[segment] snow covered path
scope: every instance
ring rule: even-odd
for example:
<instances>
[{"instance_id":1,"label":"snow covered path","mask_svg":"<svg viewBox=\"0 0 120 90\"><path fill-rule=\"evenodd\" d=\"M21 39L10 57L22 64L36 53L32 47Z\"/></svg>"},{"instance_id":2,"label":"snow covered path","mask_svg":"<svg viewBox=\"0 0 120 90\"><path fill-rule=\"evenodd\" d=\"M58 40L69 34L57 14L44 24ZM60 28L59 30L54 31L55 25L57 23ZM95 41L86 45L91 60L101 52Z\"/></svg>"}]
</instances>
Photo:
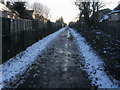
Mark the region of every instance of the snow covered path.
<instances>
[{"instance_id":1,"label":"snow covered path","mask_svg":"<svg viewBox=\"0 0 120 90\"><path fill-rule=\"evenodd\" d=\"M45 49L46 51L46 47L50 45L54 39L60 35L64 30L64 28L63 28L58 31L46 37L41 40L40 40L36 43L29 47L24 51L18 54L17 55L6 62L4 64L0 65L0 88L3 88L5 86L9 86L9 84L16 81L17 80L19 80L19 76L21 76L30 66L31 68L31 64L35 63L39 54L40 56Z\"/></svg>"},{"instance_id":2,"label":"snow covered path","mask_svg":"<svg viewBox=\"0 0 120 90\"><path fill-rule=\"evenodd\" d=\"M84 88L91 87L91 83L88 79L85 73L81 70L80 65L78 52L73 38L68 30L66 30L58 37L53 41L51 45L47 47L47 51L43 51L45 52L41 55L39 57L36 63L24 74L19 83L15 84L15 87L22 88L20 87L31 88L67 88Z\"/></svg>"},{"instance_id":3,"label":"snow covered path","mask_svg":"<svg viewBox=\"0 0 120 90\"><path fill-rule=\"evenodd\" d=\"M119 86L117 85L117 81L114 79L109 77L104 70L104 63L102 59L95 53L95 50L94 52L90 46L89 46L84 37L83 37L74 30L72 29L70 29L70 31L72 35L75 39L76 43L78 47L79 52L81 55L82 58L83 56L82 65L84 65L83 68L83 70L85 70L89 76L89 79L92 80L92 85L97 86L99 87L97 88L118 88Z\"/></svg>"},{"instance_id":4,"label":"snow covered path","mask_svg":"<svg viewBox=\"0 0 120 90\"><path fill-rule=\"evenodd\" d=\"M99 87L100 88L114 88L118 87L110 79L106 74L103 66L104 62L100 59L90 47L82 36L77 33L74 30L70 29L66 29L64 28L54 33L39 41L33 45L23 52L17 55L16 58L13 58L8 61L1 66L0 67L4 67L2 71L1 69L0 74L3 70L3 84L2 85L0 81L0 86L2 87L6 87L25 88L90 88L95 85ZM88 75L90 76L88 78L87 74ZM7 83L10 82L11 80L11 83Z\"/></svg>"}]
</instances>

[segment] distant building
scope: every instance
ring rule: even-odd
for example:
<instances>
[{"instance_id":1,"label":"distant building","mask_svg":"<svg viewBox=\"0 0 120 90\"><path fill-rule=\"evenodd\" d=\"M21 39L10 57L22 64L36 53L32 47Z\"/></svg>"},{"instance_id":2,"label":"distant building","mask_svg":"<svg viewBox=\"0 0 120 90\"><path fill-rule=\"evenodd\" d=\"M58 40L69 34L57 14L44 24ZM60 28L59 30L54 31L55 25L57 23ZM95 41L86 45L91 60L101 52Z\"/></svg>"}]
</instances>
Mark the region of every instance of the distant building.
<instances>
[{"instance_id":1,"label":"distant building","mask_svg":"<svg viewBox=\"0 0 120 90\"><path fill-rule=\"evenodd\" d=\"M109 21L111 21L120 20L120 3L118 6L114 8L112 12L110 13L109 17Z\"/></svg>"},{"instance_id":2,"label":"distant building","mask_svg":"<svg viewBox=\"0 0 120 90\"><path fill-rule=\"evenodd\" d=\"M41 15L40 17L40 15L35 13L35 11L33 11L32 18L38 20L43 21L45 23L49 22L48 21L48 19Z\"/></svg>"},{"instance_id":3,"label":"distant building","mask_svg":"<svg viewBox=\"0 0 120 90\"><path fill-rule=\"evenodd\" d=\"M108 14L109 18L108 17L108 21L116 21L120 20L120 10L113 10L112 12Z\"/></svg>"},{"instance_id":4,"label":"distant building","mask_svg":"<svg viewBox=\"0 0 120 90\"><path fill-rule=\"evenodd\" d=\"M10 2L7 2L7 4L3 3L5 2L0 2L0 17L10 18L14 19L17 18L18 20L19 16L20 15L16 12L18 11L15 11L13 10L11 4L10 6Z\"/></svg>"},{"instance_id":5,"label":"distant building","mask_svg":"<svg viewBox=\"0 0 120 90\"><path fill-rule=\"evenodd\" d=\"M9 14L10 16L11 10L5 6L4 2L0 2L0 17L8 17Z\"/></svg>"},{"instance_id":6,"label":"distant building","mask_svg":"<svg viewBox=\"0 0 120 90\"><path fill-rule=\"evenodd\" d=\"M115 8L113 9L115 10L120 10L120 4Z\"/></svg>"},{"instance_id":7,"label":"distant building","mask_svg":"<svg viewBox=\"0 0 120 90\"><path fill-rule=\"evenodd\" d=\"M109 9L102 9L104 10L99 10L99 11L95 13L94 17L94 21L97 22L101 20L104 16L105 15L110 12L112 11Z\"/></svg>"},{"instance_id":8,"label":"distant building","mask_svg":"<svg viewBox=\"0 0 120 90\"><path fill-rule=\"evenodd\" d=\"M104 10L100 10L98 13L98 20L100 20L103 16L111 11L110 9L102 9Z\"/></svg>"},{"instance_id":9,"label":"distant building","mask_svg":"<svg viewBox=\"0 0 120 90\"><path fill-rule=\"evenodd\" d=\"M110 12L106 14L104 14L104 15L100 21L100 22L107 21L116 21L120 20L120 3L117 7Z\"/></svg>"}]
</instances>

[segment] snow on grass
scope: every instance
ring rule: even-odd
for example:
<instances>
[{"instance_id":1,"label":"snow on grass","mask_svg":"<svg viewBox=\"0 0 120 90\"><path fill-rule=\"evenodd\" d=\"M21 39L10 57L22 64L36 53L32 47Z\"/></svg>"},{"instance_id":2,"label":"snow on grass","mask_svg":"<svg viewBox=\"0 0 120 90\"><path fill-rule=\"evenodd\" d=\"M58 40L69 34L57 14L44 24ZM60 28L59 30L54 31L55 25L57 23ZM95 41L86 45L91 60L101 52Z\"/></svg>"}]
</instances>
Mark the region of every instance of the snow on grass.
<instances>
[{"instance_id":1,"label":"snow on grass","mask_svg":"<svg viewBox=\"0 0 120 90\"><path fill-rule=\"evenodd\" d=\"M104 66L103 66L104 64L103 60L99 59L101 58L95 54L95 53L91 48L83 37L74 30L72 29L70 29L70 31L73 37L74 37L79 49L80 55L84 56L83 57L84 63L83 63L85 66L84 65L83 70L85 70L89 76L89 77L92 81L92 85L98 86L98 88L117 88L118 86L115 81L116 80L111 80L108 76L104 70Z\"/></svg>"},{"instance_id":2,"label":"snow on grass","mask_svg":"<svg viewBox=\"0 0 120 90\"><path fill-rule=\"evenodd\" d=\"M58 31L46 37L41 40L40 40L36 43L29 47L24 51L18 54L14 57L10 59L6 62L4 64L0 65L0 74L2 74L2 79L0 76L0 88L4 87L7 83L12 81L12 82L16 80L17 79L19 75L23 74L29 66L35 62L37 58L37 56L41 54L43 50L45 50L48 45L50 45L50 42L54 39L64 31L64 28L63 28Z\"/></svg>"}]
</instances>

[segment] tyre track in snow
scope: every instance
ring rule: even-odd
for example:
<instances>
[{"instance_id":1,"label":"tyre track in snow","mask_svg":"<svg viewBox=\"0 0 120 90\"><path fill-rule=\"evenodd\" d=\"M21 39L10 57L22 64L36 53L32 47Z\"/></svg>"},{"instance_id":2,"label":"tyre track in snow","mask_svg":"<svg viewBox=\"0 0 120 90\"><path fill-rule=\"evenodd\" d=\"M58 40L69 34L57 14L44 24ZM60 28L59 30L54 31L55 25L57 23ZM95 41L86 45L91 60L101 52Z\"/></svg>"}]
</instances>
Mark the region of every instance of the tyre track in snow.
<instances>
[{"instance_id":1,"label":"tyre track in snow","mask_svg":"<svg viewBox=\"0 0 120 90\"><path fill-rule=\"evenodd\" d=\"M26 73L22 76L20 81L18 83L10 87L23 88L90 88L91 86L91 81L89 80L88 79L85 72L80 68L80 60L79 53L78 53L76 45L73 38L70 33L69 30L65 30L65 32L64 32L52 42L51 46L48 46L47 50L43 52L43 54L39 56L38 60L39 61L35 63L37 64L33 64L32 68L26 71Z\"/></svg>"}]
</instances>

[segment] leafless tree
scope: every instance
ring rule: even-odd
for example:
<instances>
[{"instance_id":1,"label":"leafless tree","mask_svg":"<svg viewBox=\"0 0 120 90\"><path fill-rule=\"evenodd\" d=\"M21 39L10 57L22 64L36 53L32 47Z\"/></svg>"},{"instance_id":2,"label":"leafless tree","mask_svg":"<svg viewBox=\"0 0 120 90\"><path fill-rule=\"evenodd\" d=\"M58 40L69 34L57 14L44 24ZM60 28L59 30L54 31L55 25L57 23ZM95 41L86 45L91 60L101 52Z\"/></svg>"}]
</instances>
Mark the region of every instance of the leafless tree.
<instances>
[{"instance_id":1,"label":"leafless tree","mask_svg":"<svg viewBox=\"0 0 120 90\"><path fill-rule=\"evenodd\" d=\"M49 16L50 11L48 7L40 3L36 2L35 1L32 5L32 9L34 10L35 16L37 19L42 18L40 17L44 18L43 17L47 19Z\"/></svg>"},{"instance_id":2,"label":"leafless tree","mask_svg":"<svg viewBox=\"0 0 120 90\"><path fill-rule=\"evenodd\" d=\"M78 6L78 7L80 11L80 15L79 20L83 14L84 15L86 22L89 23L89 16L91 11L90 10L90 1L86 0L76 0L75 5Z\"/></svg>"},{"instance_id":3,"label":"leafless tree","mask_svg":"<svg viewBox=\"0 0 120 90\"><path fill-rule=\"evenodd\" d=\"M83 14L86 21L86 23L90 23L89 17L91 16L89 15L94 16L95 12L99 11L104 5L103 3L98 0L76 0L75 5L78 6L78 7L80 11L80 17L79 17L80 19Z\"/></svg>"},{"instance_id":4,"label":"leafless tree","mask_svg":"<svg viewBox=\"0 0 120 90\"><path fill-rule=\"evenodd\" d=\"M92 0L91 4L92 10L92 15L94 15L94 13L99 11L99 10L105 6L106 5L98 0Z\"/></svg>"},{"instance_id":5,"label":"leafless tree","mask_svg":"<svg viewBox=\"0 0 120 90\"><path fill-rule=\"evenodd\" d=\"M44 6L43 11L44 12L43 15L45 18L49 18L50 16L49 17L50 13L50 9L46 6Z\"/></svg>"}]
</instances>

